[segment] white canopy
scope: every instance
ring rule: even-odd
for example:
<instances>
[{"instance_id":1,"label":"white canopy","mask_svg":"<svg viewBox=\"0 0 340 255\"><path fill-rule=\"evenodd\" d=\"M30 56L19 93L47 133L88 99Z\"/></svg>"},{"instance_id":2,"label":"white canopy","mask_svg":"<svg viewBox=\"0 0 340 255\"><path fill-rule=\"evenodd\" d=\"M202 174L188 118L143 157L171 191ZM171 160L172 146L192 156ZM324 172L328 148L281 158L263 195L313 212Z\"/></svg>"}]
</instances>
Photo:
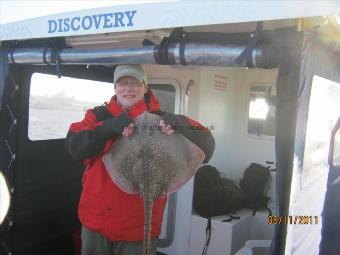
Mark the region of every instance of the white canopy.
<instances>
[{"instance_id":1,"label":"white canopy","mask_svg":"<svg viewBox=\"0 0 340 255\"><path fill-rule=\"evenodd\" d=\"M75 11L75 7L73 2L63 1L63 8L57 7L54 11L49 8L49 12L42 12L40 15L48 13L58 13L46 16L41 16L8 23L2 20L0 26L0 41L67 36L128 31L144 30L190 26L257 21L274 20L329 15L340 13L340 2L335 0L325 1L184 1L168 0L166 1L149 1L139 2L123 1L111 2L109 7L107 1L99 1L98 6L107 5L99 8L85 9L84 11L84 6ZM85 7L94 7L93 0L91 3L85 5ZM3 8L2 13L10 11ZM20 2L16 11L20 10ZM37 4L38 0L30 2ZM54 1L47 1L52 5ZM31 11L25 10L26 14Z\"/></svg>"}]
</instances>

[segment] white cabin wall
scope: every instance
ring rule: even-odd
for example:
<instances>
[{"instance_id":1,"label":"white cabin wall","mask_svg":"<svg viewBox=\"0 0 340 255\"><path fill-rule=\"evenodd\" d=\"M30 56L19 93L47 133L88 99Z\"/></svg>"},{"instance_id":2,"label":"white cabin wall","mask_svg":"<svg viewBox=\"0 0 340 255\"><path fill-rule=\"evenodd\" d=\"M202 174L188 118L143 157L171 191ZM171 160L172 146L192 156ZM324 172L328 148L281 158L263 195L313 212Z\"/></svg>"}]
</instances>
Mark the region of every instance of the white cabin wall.
<instances>
[{"instance_id":1,"label":"white cabin wall","mask_svg":"<svg viewBox=\"0 0 340 255\"><path fill-rule=\"evenodd\" d=\"M259 163L265 165L265 161L275 161L275 138L263 138L252 136L247 133L247 128L248 110L250 87L256 83L261 84L266 84L270 83L275 85L277 73L276 69L272 70L258 69L243 69L238 80L239 84L236 87L235 99L237 103L237 107L235 107L233 134L230 140L232 147L229 147L232 157L228 163L228 169L232 174L234 179L239 180L242 176L245 169L253 162Z\"/></svg>"},{"instance_id":2,"label":"white cabin wall","mask_svg":"<svg viewBox=\"0 0 340 255\"><path fill-rule=\"evenodd\" d=\"M237 183L243 175L244 170L253 162L266 165L265 161L275 161L275 142L274 138L269 138L265 139L252 136L247 133L248 104L250 88L254 83L270 83L275 84L277 73L277 69L270 70L258 69L224 68L204 68L201 72L199 99L199 111L197 119L207 126L214 125L212 132L214 136L216 144L215 152L209 163L215 167ZM215 90L215 75L221 75L227 77L227 84L225 90ZM271 198L272 203L271 208L275 203L275 173L272 173L272 178L271 187L268 194Z\"/></svg>"},{"instance_id":3,"label":"white cabin wall","mask_svg":"<svg viewBox=\"0 0 340 255\"><path fill-rule=\"evenodd\" d=\"M238 103L238 107L236 107L234 122L234 130L236 131L232 137L232 143L234 146L232 155L235 155L230 159L229 168L232 174L232 178L238 182L242 178L244 170L253 162L261 164L266 166L266 161L276 162L275 149L275 138L263 138L252 136L247 133L247 128L248 110L250 87L256 83L261 84L266 84L270 83L275 85L278 69L243 69L240 81L240 86L237 87L236 99ZM268 192L268 196L270 199L268 206L273 211L275 211L276 199L276 172L271 172L271 183Z\"/></svg>"},{"instance_id":4,"label":"white cabin wall","mask_svg":"<svg viewBox=\"0 0 340 255\"><path fill-rule=\"evenodd\" d=\"M237 107L235 99L236 95L236 88L238 84L237 78L238 79L240 71L239 69L224 68L204 68L201 73L200 96L199 114L198 118L205 126L213 126L212 133L215 139L215 151L213 156L209 163L221 171L227 170L228 164L231 160L232 155L230 154L231 145L230 141L234 133L233 126L234 128L235 107ZM217 90L215 87L215 75L220 75L227 78L223 80L227 82L225 90Z\"/></svg>"}]
</instances>

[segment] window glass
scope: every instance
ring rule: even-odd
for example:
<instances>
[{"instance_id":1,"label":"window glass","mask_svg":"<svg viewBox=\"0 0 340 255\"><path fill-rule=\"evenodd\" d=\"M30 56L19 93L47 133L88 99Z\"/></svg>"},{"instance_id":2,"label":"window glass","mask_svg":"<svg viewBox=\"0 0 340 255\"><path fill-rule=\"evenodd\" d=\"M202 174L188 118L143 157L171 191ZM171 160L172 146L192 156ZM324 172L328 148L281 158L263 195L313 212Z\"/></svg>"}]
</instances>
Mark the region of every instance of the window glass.
<instances>
[{"instance_id":1,"label":"window glass","mask_svg":"<svg viewBox=\"0 0 340 255\"><path fill-rule=\"evenodd\" d=\"M301 181L301 185L314 181L317 176L323 176L329 167L328 163L330 150L331 134L335 126L340 115L340 88L339 84L335 82L316 75L313 78L309 101L308 112L303 160L302 164L303 168ZM334 143L334 152L333 156L337 155L336 140L340 138L336 135ZM334 163L334 157L333 158L333 164Z\"/></svg>"},{"instance_id":2,"label":"window glass","mask_svg":"<svg viewBox=\"0 0 340 255\"><path fill-rule=\"evenodd\" d=\"M160 102L161 104L161 110L166 112L173 113L175 112L175 107L176 93L175 88L173 85L169 84L149 84L150 89L152 90L154 94Z\"/></svg>"},{"instance_id":3,"label":"window glass","mask_svg":"<svg viewBox=\"0 0 340 255\"><path fill-rule=\"evenodd\" d=\"M248 123L247 130L249 134L261 136L275 136L275 121L276 99L276 88L272 85L255 85L257 86L252 86L250 90L248 118Z\"/></svg>"},{"instance_id":4,"label":"window glass","mask_svg":"<svg viewBox=\"0 0 340 255\"><path fill-rule=\"evenodd\" d=\"M66 137L70 124L82 120L86 112L86 110L102 104L109 101L114 94L114 84L67 77L58 78L54 75L38 73L33 73L31 80L29 112L28 138L31 140L61 139ZM154 78L155 82L149 85L155 95L161 103L161 110L172 113L179 111L176 107L178 99L176 96L176 90L174 85L161 82L156 82L159 80Z\"/></svg>"},{"instance_id":5,"label":"window glass","mask_svg":"<svg viewBox=\"0 0 340 255\"><path fill-rule=\"evenodd\" d=\"M97 106L109 101L114 93L114 87L113 83L107 83L74 78L64 77L59 78L54 75L35 73L32 75L31 82L29 108L29 113L28 136L30 140L35 140L56 139L65 138L70 124L82 120L87 109Z\"/></svg>"}]
</instances>

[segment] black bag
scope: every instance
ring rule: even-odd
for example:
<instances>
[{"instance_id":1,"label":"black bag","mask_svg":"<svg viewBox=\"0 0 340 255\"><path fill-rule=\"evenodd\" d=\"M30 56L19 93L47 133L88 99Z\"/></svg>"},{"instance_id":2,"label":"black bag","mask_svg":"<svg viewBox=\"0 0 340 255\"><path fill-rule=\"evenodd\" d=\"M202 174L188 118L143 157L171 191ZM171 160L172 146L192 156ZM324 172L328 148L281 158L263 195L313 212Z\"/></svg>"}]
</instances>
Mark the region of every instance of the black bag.
<instances>
[{"instance_id":1,"label":"black bag","mask_svg":"<svg viewBox=\"0 0 340 255\"><path fill-rule=\"evenodd\" d=\"M230 180L224 178L222 179L216 168L209 165L206 165L199 168L195 176L194 184L193 205L194 209L200 216L208 218L205 233L206 231L206 238L204 247L201 255L206 255L211 238L212 229L211 226L211 216L228 215L228 219L223 220L223 222L229 222L234 219L240 219L240 217L229 215L244 206L243 205L245 197L242 191Z\"/></svg>"},{"instance_id":2,"label":"black bag","mask_svg":"<svg viewBox=\"0 0 340 255\"><path fill-rule=\"evenodd\" d=\"M271 212L267 206L269 199L266 195L266 186L270 178L270 170L263 166L259 164L255 163L251 163L249 167L245 170L243 178L240 181L240 186L242 190L243 190L247 197L246 202L246 207L252 209L254 215L257 210L261 210L268 209L270 214Z\"/></svg>"},{"instance_id":3,"label":"black bag","mask_svg":"<svg viewBox=\"0 0 340 255\"><path fill-rule=\"evenodd\" d=\"M226 178L222 178L222 179L224 190L228 198L229 206L230 210L234 212L235 211L244 208L246 204L246 196L244 192L231 180Z\"/></svg>"},{"instance_id":4,"label":"black bag","mask_svg":"<svg viewBox=\"0 0 340 255\"><path fill-rule=\"evenodd\" d=\"M244 206L245 196L242 190L235 185L230 179L221 178L220 175L215 167L208 165L206 165L199 168L195 176L194 186L193 205L194 209L199 215L207 218L215 216L224 215L235 213L236 210L241 208Z\"/></svg>"}]
</instances>

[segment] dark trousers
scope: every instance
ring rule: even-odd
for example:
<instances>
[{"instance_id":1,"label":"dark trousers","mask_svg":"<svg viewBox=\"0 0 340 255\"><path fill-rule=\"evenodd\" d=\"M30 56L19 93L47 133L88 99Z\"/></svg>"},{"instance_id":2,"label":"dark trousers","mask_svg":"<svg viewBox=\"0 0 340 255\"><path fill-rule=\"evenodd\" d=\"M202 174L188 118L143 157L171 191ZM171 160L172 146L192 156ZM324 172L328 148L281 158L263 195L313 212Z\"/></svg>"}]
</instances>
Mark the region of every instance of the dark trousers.
<instances>
[{"instance_id":1,"label":"dark trousers","mask_svg":"<svg viewBox=\"0 0 340 255\"><path fill-rule=\"evenodd\" d=\"M99 233L94 231L90 230L83 226L81 235L82 245L82 249L81 254L84 255L143 255L143 242L141 241L136 242L122 241L111 241L106 238ZM157 247L156 244L157 240L155 239L151 240L151 245L150 255L156 255L156 251Z\"/></svg>"}]
</instances>

